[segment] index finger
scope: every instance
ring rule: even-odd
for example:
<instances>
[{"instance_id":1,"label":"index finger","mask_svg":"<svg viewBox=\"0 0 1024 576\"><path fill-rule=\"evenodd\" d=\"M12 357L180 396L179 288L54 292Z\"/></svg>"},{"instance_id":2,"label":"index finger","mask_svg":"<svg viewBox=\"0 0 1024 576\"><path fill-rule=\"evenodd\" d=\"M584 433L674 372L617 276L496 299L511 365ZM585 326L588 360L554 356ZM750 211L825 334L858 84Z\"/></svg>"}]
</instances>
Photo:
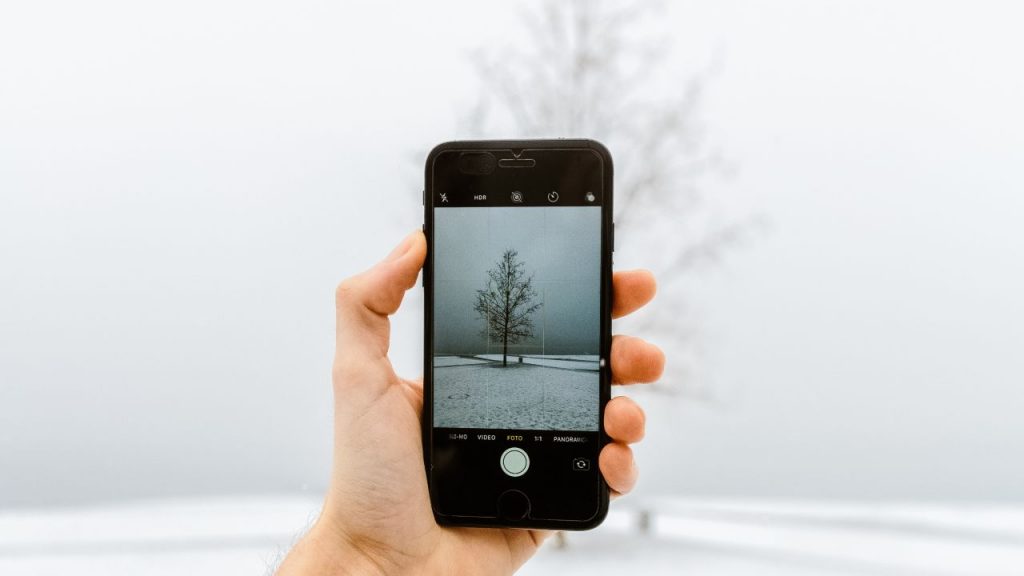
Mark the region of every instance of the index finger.
<instances>
[{"instance_id":1,"label":"index finger","mask_svg":"<svg viewBox=\"0 0 1024 576\"><path fill-rule=\"evenodd\" d=\"M656 282L654 276L650 271L641 269L615 272L613 276L613 289L612 318L618 318L629 314L640 308L651 300L656 292Z\"/></svg>"}]
</instances>

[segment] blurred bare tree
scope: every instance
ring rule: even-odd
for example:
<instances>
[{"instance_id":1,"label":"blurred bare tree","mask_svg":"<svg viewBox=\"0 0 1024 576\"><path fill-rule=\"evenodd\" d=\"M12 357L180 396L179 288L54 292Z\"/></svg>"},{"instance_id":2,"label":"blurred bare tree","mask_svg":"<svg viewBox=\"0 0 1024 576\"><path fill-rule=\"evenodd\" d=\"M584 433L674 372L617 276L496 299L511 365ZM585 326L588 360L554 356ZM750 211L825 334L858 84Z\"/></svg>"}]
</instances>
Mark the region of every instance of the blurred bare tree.
<instances>
[{"instance_id":1,"label":"blurred bare tree","mask_svg":"<svg viewBox=\"0 0 1024 576\"><path fill-rule=\"evenodd\" d=\"M695 73L681 73L672 68L670 35L663 25L665 6L657 1L610 2L599 0L547 1L521 13L523 36L506 46L489 46L470 56L481 83L479 98L463 118L462 132L472 137L544 137L591 137L608 144L615 161L616 260L649 266L659 278L658 313L639 314L630 327L651 335L671 353L665 380L673 384L667 388L691 396L707 396L709 389L691 377L696 351L684 287L701 264L717 262L758 223L756 219L732 220L722 217L703 192L706 179L728 175L731 167L710 144L697 113L714 66Z\"/></svg>"}]
</instances>

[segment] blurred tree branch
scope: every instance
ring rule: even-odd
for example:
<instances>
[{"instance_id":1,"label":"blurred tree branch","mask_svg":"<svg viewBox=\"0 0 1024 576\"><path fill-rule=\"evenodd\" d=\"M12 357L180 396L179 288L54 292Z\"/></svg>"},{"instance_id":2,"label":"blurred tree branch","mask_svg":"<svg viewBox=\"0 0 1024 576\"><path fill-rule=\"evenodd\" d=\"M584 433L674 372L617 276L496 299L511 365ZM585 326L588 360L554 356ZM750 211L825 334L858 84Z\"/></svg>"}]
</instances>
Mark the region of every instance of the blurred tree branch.
<instances>
[{"instance_id":1,"label":"blurred tree branch","mask_svg":"<svg viewBox=\"0 0 1024 576\"><path fill-rule=\"evenodd\" d=\"M612 150L616 165L615 201L618 256L642 255L645 265L653 269L659 278L659 314L641 314L632 327L652 334L669 352L671 362L665 378L689 395L708 396L688 375L694 349L691 324L685 320L685 283L702 264L716 263L764 223L756 218L737 220L722 217L704 194L707 178L728 176L734 168L719 151L710 146L698 114L706 87L715 70L714 64L692 75L681 74L670 69L671 41L663 22L665 7L661 2L611 2L604 0L547 1L521 11L522 34L514 44L485 47L470 57L481 84L479 97L462 118L462 132L473 137L511 136L526 138L583 136L602 140Z\"/></svg>"}]
</instances>

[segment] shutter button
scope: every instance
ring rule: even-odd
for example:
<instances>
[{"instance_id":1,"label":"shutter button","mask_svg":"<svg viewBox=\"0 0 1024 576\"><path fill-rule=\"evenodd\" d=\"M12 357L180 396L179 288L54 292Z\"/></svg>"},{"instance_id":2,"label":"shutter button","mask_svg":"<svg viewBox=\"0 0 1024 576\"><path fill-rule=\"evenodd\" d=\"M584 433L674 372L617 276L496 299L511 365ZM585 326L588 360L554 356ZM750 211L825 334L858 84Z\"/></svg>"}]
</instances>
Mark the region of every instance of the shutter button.
<instances>
[{"instance_id":1,"label":"shutter button","mask_svg":"<svg viewBox=\"0 0 1024 576\"><path fill-rule=\"evenodd\" d=\"M526 473L529 467L530 462L527 453L519 447L511 447L503 452L500 459L500 465L503 472L512 477L519 477Z\"/></svg>"}]
</instances>

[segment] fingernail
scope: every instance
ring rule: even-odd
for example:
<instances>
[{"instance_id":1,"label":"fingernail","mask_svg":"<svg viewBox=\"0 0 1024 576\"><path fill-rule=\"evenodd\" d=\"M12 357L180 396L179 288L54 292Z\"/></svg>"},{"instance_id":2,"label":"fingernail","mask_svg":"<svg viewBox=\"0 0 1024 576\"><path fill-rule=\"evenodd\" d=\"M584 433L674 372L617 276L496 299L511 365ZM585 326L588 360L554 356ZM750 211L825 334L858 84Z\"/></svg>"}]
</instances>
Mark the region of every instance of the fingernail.
<instances>
[{"instance_id":1,"label":"fingernail","mask_svg":"<svg viewBox=\"0 0 1024 576\"><path fill-rule=\"evenodd\" d=\"M390 261L398 259L410 250L413 244L414 236L417 232L414 232L407 235L392 251L385 259L385 261Z\"/></svg>"}]
</instances>

